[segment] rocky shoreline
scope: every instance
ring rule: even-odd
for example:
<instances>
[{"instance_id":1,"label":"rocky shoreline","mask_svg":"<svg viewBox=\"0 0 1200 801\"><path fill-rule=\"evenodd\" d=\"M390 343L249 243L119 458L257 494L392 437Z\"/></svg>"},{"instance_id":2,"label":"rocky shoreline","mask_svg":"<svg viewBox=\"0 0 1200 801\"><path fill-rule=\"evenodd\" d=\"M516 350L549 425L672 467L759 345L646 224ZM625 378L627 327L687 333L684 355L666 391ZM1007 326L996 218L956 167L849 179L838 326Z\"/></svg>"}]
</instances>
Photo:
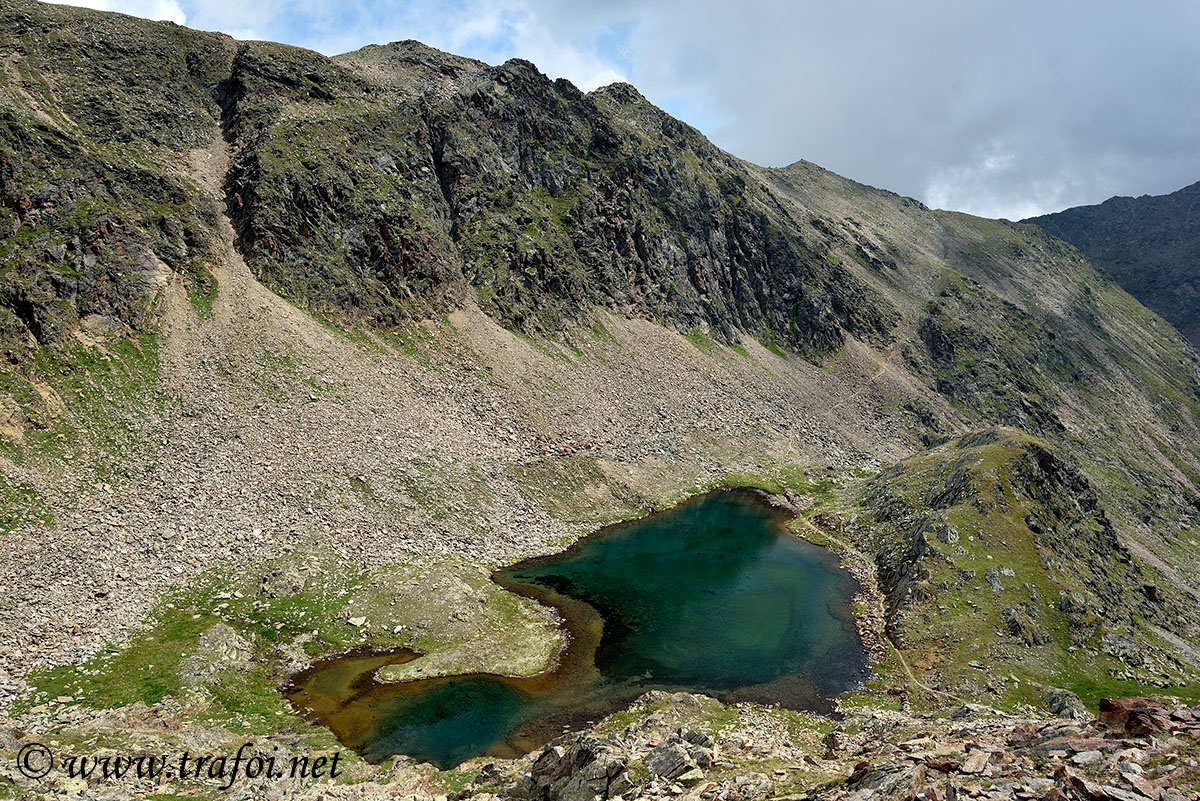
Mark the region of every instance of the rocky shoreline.
<instances>
[{"instance_id":1,"label":"rocky shoreline","mask_svg":"<svg viewBox=\"0 0 1200 801\"><path fill-rule=\"evenodd\" d=\"M1102 702L1100 716L1090 719L1069 693L1058 695L1065 717L1032 719L1008 717L980 705L964 705L943 716L849 707L838 722L811 715L786 716L775 708L738 704L733 717L714 723L715 702L702 696L654 692L588 730L566 734L519 760L477 759L445 774L402 757L389 766L355 763L341 782L242 780L227 790L226 798L302 801L399 799L449 801L569 801L676 799L683 801L754 801L761 799L828 801L1191 801L1200 798L1200 709L1144 698L1125 698ZM71 797L124 801L154 793L203 794L204 784L69 779L58 775L35 782L20 775L8 758L0 766L0 783L21 798ZM136 732L144 754L164 745L174 709L170 704L106 721L116 731ZM0 732L0 751L15 752L32 738L27 732L10 729ZM268 739L255 744L293 754L297 744Z\"/></svg>"}]
</instances>

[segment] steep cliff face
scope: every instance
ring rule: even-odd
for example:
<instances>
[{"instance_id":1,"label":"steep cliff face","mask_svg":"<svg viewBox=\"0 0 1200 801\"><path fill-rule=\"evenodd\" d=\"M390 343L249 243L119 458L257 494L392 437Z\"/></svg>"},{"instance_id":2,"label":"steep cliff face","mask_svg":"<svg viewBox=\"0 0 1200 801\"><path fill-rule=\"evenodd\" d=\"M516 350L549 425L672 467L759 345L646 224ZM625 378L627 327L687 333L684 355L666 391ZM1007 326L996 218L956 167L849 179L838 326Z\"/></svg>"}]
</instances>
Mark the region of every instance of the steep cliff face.
<instances>
[{"instance_id":1,"label":"steep cliff face","mask_svg":"<svg viewBox=\"0 0 1200 801\"><path fill-rule=\"evenodd\" d=\"M9 360L27 359L39 345L60 343L82 324L96 332L146 331L155 323L149 304L171 270L186 274L198 273L211 252L209 230L217 213L174 168L183 152L210 142L218 109L210 90L228 73L234 45L228 37L145 23L131 18L16 2L0 9L0 148L0 256L0 337Z\"/></svg>"},{"instance_id":2,"label":"steep cliff face","mask_svg":"<svg viewBox=\"0 0 1200 801\"><path fill-rule=\"evenodd\" d=\"M1101 204L1074 208L1025 220L1073 244L1111 275L1125 289L1176 327L1195 345L1200 344L1200 182L1163 196L1113 197Z\"/></svg>"},{"instance_id":3,"label":"steep cliff face","mask_svg":"<svg viewBox=\"0 0 1200 801\"><path fill-rule=\"evenodd\" d=\"M767 189L749 177L743 164L716 149L694 130L659 111L626 84L585 95L565 80L551 82L530 63L514 60L496 68L448 56L412 42L347 55L334 62L293 49L254 44L244 46L234 64L225 117L240 153L231 181L243 244L252 265L270 284L321 308L365 313L382 322L443 307L469 286L484 309L505 323L531 332L556 331L598 306L687 328L712 328L728 341L744 330L815 358L839 348L846 333L876 344L887 343L896 315L890 303L829 257L828 242L804 237Z\"/></svg>"}]
</instances>

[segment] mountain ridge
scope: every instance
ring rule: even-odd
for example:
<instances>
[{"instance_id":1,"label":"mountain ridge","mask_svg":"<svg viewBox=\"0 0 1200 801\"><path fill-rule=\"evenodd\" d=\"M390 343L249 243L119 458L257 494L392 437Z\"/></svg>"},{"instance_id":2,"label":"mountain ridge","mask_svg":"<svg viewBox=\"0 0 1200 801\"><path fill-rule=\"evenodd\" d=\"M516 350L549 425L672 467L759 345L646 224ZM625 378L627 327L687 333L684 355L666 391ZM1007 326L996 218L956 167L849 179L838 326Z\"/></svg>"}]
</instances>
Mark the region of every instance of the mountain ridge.
<instances>
[{"instance_id":1,"label":"mountain ridge","mask_svg":"<svg viewBox=\"0 0 1200 801\"><path fill-rule=\"evenodd\" d=\"M1096 205L1076 207L1026 220L1075 245L1109 273L1129 292L1169 321L1195 345L1200 344L1200 319L1195 312L1200 295L1200 181L1168 194L1133 197L1116 196Z\"/></svg>"},{"instance_id":2,"label":"mountain ridge","mask_svg":"<svg viewBox=\"0 0 1200 801\"><path fill-rule=\"evenodd\" d=\"M621 84L586 95L520 61L494 67L406 44L336 56L20 0L0 10L0 44L10 53L0 86L2 247L3 391L4 608L29 616L51 597L47 626L10 632L0 663L22 683L12 694L14 724L46 731L66 703L83 724L141 702L186 730L208 717L262 737L307 730L274 690L287 674L317 656L356 646L417 646L435 663L489 670L498 654L544 636L482 588L479 570L559 548L608 521L634 517L720 483L747 484L802 501L797 533L839 548L865 579L861 626L880 635L879 678L851 703L885 705L898 695L933 715L951 698L981 699L1032 716L1050 688L1064 685L1088 701L1151 689L1187 698L1199 669L1187 655L1200 636L1197 518L1200 514L1200 359L1186 342L1073 248L1036 227L939 211L800 162L779 169L754 166L725 153ZM217 638L229 641L230 661L193 672L193 653ZM82 548L98 554L82 566L66 557ZM930 603L942 583L957 605ZM974 531L1004 532L993 548Z\"/></svg>"}]
</instances>

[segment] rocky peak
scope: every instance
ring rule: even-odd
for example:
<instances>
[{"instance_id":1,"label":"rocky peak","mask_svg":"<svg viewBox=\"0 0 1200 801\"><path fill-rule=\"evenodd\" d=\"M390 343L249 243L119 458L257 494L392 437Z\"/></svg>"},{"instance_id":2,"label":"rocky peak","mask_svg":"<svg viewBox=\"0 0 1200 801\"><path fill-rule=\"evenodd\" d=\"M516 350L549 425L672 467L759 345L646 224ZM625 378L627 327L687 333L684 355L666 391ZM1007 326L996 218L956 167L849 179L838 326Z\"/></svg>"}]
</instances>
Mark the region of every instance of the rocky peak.
<instances>
[{"instance_id":1,"label":"rocky peak","mask_svg":"<svg viewBox=\"0 0 1200 801\"><path fill-rule=\"evenodd\" d=\"M597 97L608 99L615 103L622 104L628 104L651 105L636 87L626 82L616 82L597 88L591 94Z\"/></svg>"},{"instance_id":2,"label":"rocky peak","mask_svg":"<svg viewBox=\"0 0 1200 801\"><path fill-rule=\"evenodd\" d=\"M385 45L369 45L358 50L333 57L333 61L361 75L367 76L382 85L412 97L428 94L442 96L454 90L462 80L479 71L488 68L488 64L441 51L414 40L406 40Z\"/></svg>"}]
</instances>

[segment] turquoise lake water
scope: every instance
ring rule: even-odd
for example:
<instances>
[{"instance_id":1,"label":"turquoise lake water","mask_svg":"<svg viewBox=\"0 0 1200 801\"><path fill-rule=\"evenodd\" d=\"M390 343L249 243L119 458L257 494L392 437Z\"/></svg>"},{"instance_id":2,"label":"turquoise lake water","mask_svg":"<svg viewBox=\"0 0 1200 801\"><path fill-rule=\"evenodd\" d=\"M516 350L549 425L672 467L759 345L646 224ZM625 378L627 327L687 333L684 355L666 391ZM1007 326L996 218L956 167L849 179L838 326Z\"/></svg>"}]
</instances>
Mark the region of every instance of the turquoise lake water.
<instances>
[{"instance_id":1,"label":"turquoise lake water","mask_svg":"<svg viewBox=\"0 0 1200 801\"><path fill-rule=\"evenodd\" d=\"M788 516L751 491L717 490L642 519L607 527L559 553L498 570L493 578L509 590L557 607L567 623L569 644L551 671L523 678L476 674L390 683L377 682L372 675L381 665L421 658L405 648L388 654L352 654L323 661L296 677L288 698L332 729L341 741L374 762L395 754L408 754L446 769L478 755L515 756L533 749L564 730L599 719L651 689L705 693L729 702L746 700L828 712L831 697L860 683L867 674L866 657L848 606L859 585L840 567L836 556L785 531Z\"/></svg>"}]
</instances>

